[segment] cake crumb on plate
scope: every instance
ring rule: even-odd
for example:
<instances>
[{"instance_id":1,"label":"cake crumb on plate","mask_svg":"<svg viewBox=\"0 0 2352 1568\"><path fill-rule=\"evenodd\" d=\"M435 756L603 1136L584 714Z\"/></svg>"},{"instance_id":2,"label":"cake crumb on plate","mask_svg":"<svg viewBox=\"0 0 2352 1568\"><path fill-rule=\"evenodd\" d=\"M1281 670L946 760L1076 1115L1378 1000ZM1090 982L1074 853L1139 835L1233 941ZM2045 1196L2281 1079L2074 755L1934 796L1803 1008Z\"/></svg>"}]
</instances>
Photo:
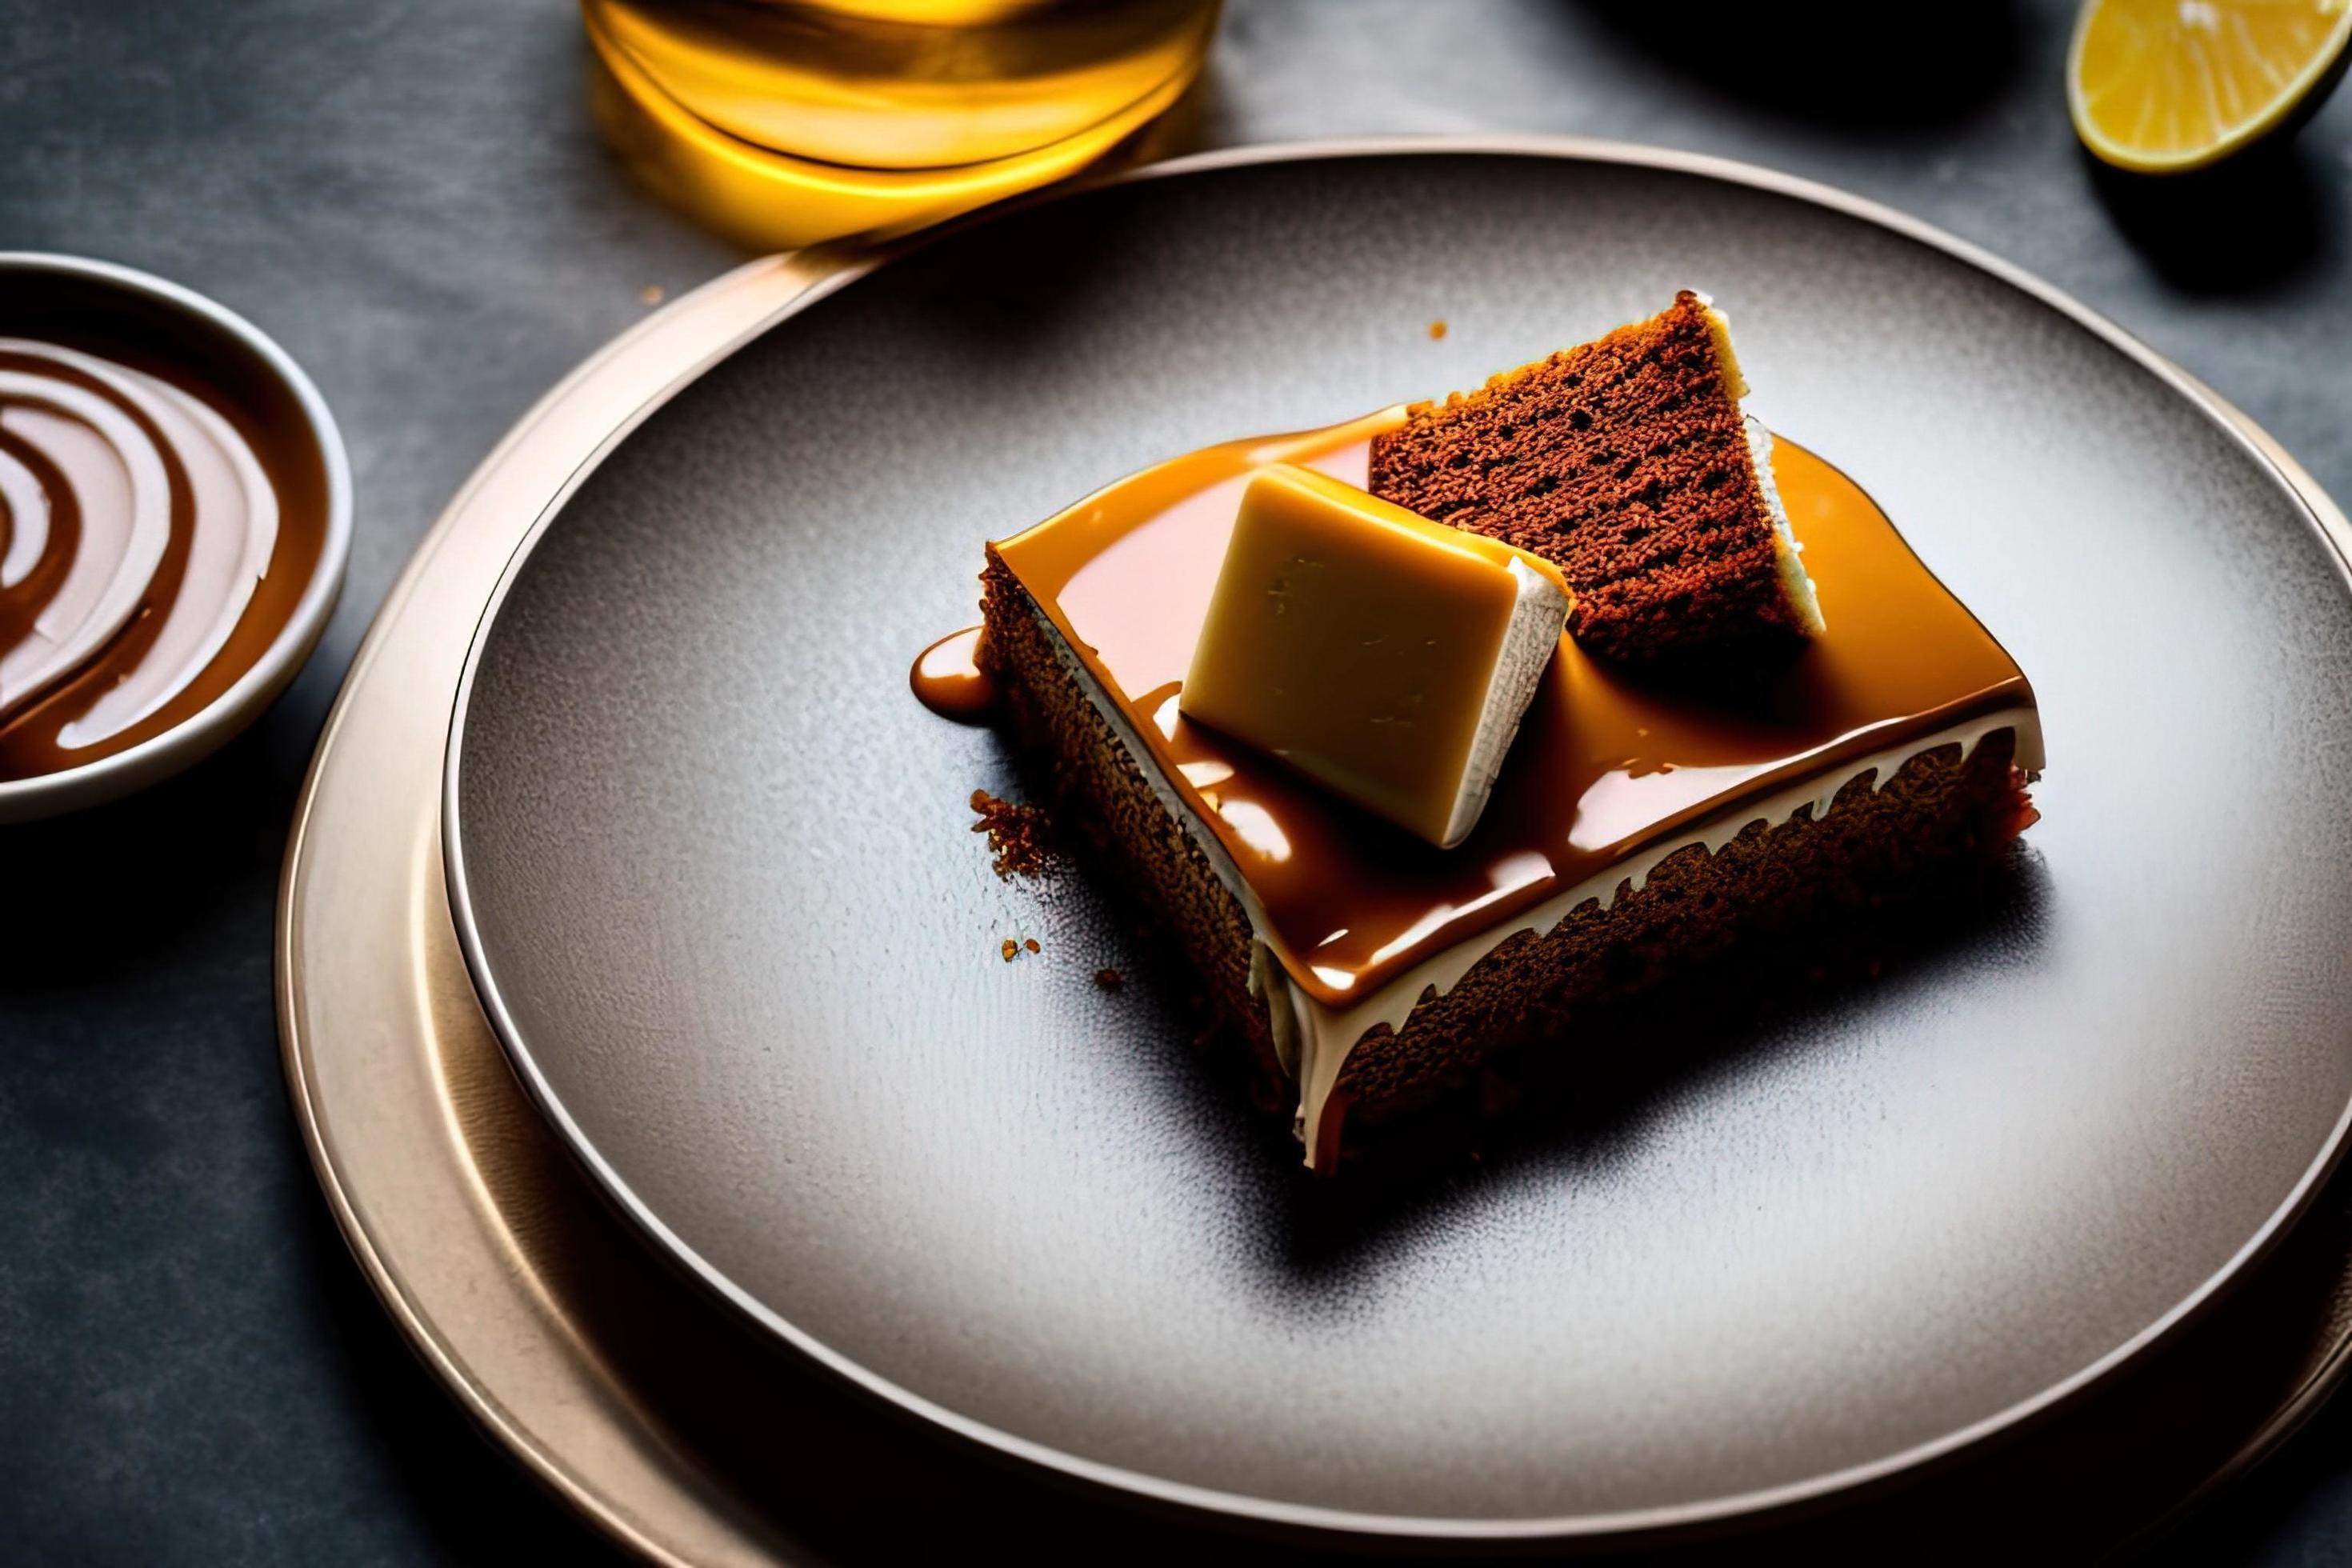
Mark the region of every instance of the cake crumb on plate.
<instances>
[{"instance_id":1,"label":"cake crumb on plate","mask_svg":"<svg viewBox=\"0 0 2352 1568\"><path fill-rule=\"evenodd\" d=\"M969 805L980 819L971 826L973 832L986 834L994 857L992 868L1000 877L1043 875L1052 868L1055 857L1047 819L1042 808L1004 800L976 788L970 797Z\"/></svg>"}]
</instances>

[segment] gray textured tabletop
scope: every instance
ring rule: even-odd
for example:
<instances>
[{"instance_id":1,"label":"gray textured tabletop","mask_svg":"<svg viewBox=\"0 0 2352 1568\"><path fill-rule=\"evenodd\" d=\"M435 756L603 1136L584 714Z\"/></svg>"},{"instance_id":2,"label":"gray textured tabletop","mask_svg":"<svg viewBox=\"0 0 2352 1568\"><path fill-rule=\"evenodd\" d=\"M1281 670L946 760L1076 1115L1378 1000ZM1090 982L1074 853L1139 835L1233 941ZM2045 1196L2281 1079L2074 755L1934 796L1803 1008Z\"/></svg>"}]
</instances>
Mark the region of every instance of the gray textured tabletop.
<instances>
[{"instance_id":1,"label":"gray textured tabletop","mask_svg":"<svg viewBox=\"0 0 2352 1568\"><path fill-rule=\"evenodd\" d=\"M649 284L677 293L741 258L641 195L600 147L583 113L581 30L563 0L0 0L0 247L80 252L152 269L213 294L270 331L310 370L343 425L357 475L359 525L345 598L308 672L251 732L188 776L118 807L0 836L7 911L0 917L0 1561L99 1563L599 1560L606 1551L479 1438L401 1344L352 1267L310 1178L280 1080L269 969L273 898L291 804L316 733L371 615L440 506L509 425L567 368L643 313ZM2352 93L2320 116L2285 154L2205 189L2147 189L2096 174L2068 132L2060 72L2070 4L1953 5L1937 31L1888 34L1880 6L1727 21L1728 44L1694 49L1691 9L1525 0L1234 0L1196 108L1199 138L1212 145L1366 132L1545 132L1607 136L1729 155L1833 183L1930 220L2045 276L2176 358L2265 424L2338 498L2352 498ZM2352 1562L2352 1414L2338 1403L2278 1459L2191 1521L2160 1552L2184 1562Z\"/></svg>"}]
</instances>

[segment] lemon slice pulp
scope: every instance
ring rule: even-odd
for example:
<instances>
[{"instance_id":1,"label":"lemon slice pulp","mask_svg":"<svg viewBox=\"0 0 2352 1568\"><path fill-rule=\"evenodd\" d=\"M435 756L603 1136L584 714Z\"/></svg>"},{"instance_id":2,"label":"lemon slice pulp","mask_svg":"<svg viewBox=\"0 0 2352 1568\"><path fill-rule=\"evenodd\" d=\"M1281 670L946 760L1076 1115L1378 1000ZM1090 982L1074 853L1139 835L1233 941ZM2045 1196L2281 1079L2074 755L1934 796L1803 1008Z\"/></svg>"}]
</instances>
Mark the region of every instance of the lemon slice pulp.
<instances>
[{"instance_id":1,"label":"lemon slice pulp","mask_svg":"<svg viewBox=\"0 0 2352 1568\"><path fill-rule=\"evenodd\" d=\"M2068 64L2070 110L2078 135L2095 155L2113 165L2140 173L2179 173L2207 166L2298 120L2299 112L2315 106L2342 73L2352 37L2352 0L2086 0L2074 32Z\"/></svg>"}]
</instances>

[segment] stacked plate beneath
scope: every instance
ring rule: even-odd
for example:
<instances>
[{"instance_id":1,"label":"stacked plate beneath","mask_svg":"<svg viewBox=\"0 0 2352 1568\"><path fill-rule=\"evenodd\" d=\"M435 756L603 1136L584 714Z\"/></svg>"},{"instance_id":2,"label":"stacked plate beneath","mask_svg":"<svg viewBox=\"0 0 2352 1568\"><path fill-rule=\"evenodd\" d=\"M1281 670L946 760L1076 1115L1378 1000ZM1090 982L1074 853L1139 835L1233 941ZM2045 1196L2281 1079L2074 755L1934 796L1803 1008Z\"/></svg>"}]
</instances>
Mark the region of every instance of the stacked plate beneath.
<instances>
[{"instance_id":1,"label":"stacked plate beneath","mask_svg":"<svg viewBox=\"0 0 2352 1568\"><path fill-rule=\"evenodd\" d=\"M2352 1097L2352 778L2345 521L2288 459L2204 389L2042 287L1891 214L1752 170L1618 147L1446 145L1219 155L988 217L882 266L814 254L752 265L652 318L551 394L455 501L377 622L324 741L290 854L279 959L288 1067L322 1178L367 1271L437 1370L504 1441L599 1521L655 1554L696 1562L903 1555L943 1543L1184 1552L1234 1534L1274 1553L1349 1539L1545 1541L1734 1531L1968 1552L1992 1491L2089 1543L2111 1543L2273 1444L2334 1381L2344 1342L2341 1205L2302 1214L2335 1161ZM1687 284L1732 309L1767 420L1853 472L2035 677L2052 743L2044 821L2000 905L1873 989L1830 995L1711 1055L1612 1074L1605 1101L1435 1188L1337 1203L1185 1045L1177 976L1101 993L1097 968L1153 973L1082 878L1040 891L991 877L961 804L1014 777L995 741L922 714L902 684L913 651L969 618L978 545L1145 461L1234 433L1307 426L1454 384L1643 312ZM449 800L466 956L443 865L444 765L465 680ZM1038 935L1038 959L999 963L1003 935Z\"/></svg>"}]
</instances>

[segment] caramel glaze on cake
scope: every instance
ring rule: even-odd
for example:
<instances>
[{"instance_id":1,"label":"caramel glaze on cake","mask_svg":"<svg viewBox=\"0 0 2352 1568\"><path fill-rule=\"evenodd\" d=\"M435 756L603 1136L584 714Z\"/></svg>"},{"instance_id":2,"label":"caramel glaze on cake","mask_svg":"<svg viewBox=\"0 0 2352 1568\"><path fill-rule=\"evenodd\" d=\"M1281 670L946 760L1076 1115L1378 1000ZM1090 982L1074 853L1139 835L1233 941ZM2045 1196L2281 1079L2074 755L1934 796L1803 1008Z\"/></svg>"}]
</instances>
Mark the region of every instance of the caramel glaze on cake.
<instances>
[{"instance_id":1,"label":"caramel glaze on cake","mask_svg":"<svg viewBox=\"0 0 2352 1568\"><path fill-rule=\"evenodd\" d=\"M1374 441L1409 417L1394 408L1321 432L1210 447L1118 482L987 552L981 663L1000 684L1015 736L1048 763L1072 822L1169 927L1217 1007L1248 1040L1269 1082L1295 1087L1309 1164L1335 1170L1348 1124L1388 1121L1428 1102L1498 1051L1562 1034L1589 1007L1634 995L1760 928L1787 926L1826 906L1864 905L1909 885L1924 868L2007 842L2030 816L2021 786L2042 758L2032 691L2015 664L1922 564L1861 489L1817 457L1783 441L1773 458L1780 487L1818 563L1830 629L1739 695L1633 678L1565 639L1478 827L1458 849L1439 852L1337 801L1276 762L1182 720L1174 703L1247 476L1265 462L1300 462L1360 484Z\"/></svg>"},{"instance_id":2,"label":"caramel glaze on cake","mask_svg":"<svg viewBox=\"0 0 2352 1568\"><path fill-rule=\"evenodd\" d=\"M1664 313L1492 379L1478 391L1409 406L1402 425L1373 440L1369 489L1415 512L1523 548L1557 563L1576 595L1570 630L1599 656L1623 660L1698 658L1734 646L1794 641L1813 628L1809 591L1776 519L1768 474L1760 471L1738 400L1746 391L1721 319L1700 296L1685 289Z\"/></svg>"}]
</instances>

